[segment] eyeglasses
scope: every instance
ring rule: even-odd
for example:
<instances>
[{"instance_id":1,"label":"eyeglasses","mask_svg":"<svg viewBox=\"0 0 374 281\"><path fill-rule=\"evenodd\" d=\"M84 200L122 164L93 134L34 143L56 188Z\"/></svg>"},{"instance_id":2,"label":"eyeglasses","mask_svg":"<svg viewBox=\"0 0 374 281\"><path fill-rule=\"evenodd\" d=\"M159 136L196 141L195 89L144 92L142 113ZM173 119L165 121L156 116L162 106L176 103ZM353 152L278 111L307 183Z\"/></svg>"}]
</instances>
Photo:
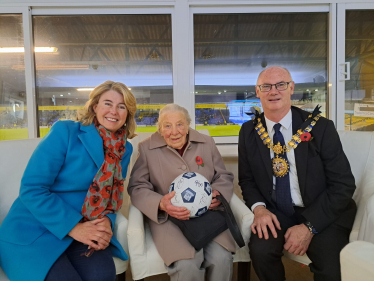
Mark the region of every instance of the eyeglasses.
<instances>
[{"instance_id":1,"label":"eyeglasses","mask_svg":"<svg viewBox=\"0 0 374 281\"><path fill-rule=\"evenodd\" d=\"M276 89L280 91L286 90L287 89L289 84L293 82L294 81L286 82L282 82L284 81L274 84L267 84L257 85L259 88L261 92L267 92L271 91L273 85Z\"/></svg>"}]
</instances>

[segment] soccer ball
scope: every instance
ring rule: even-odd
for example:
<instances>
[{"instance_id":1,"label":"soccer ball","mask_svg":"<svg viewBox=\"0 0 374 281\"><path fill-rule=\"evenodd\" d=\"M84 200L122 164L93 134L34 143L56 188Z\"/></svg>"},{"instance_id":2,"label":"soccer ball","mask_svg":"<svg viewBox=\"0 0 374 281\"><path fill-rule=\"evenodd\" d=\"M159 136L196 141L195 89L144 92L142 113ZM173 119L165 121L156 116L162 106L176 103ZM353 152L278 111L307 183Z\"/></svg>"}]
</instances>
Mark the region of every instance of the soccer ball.
<instances>
[{"instance_id":1,"label":"soccer ball","mask_svg":"<svg viewBox=\"0 0 374 281\"><path fill-rule=\"evenodd\" d=\"M186 207L190 212L190 218L198 217L204 214L208 209L211 203L212 199L212 189L208 180L203 176L197 173L192 172L188 172L180 175L172 182L169 189L169 193L175 190L175 196L171 200L172 205L180 207Z\"/></svg>"}]
</instances>

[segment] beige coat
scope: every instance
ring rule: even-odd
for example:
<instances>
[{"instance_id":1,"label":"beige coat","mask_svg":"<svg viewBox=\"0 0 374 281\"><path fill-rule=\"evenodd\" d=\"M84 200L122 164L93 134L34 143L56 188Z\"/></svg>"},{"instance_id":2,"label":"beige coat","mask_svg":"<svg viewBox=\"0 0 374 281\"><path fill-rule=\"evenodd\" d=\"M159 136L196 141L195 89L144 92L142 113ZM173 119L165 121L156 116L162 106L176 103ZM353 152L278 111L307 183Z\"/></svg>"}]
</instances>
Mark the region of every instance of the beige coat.
<instances>
[{"instance_id":1,"label":"beige coat","mask_svg":"<svg viewBox=\"0 0 374 281\"><path fill-rule=\"evenodd\" d=\"M201 134L190 128L189 131L189 142L182 158L176 150L168 146L162 136L157 132L153 134L147 139L140 143L138 149L139 153L135 164L132 170L130 181L128 187L128 192L131 197L132 204L148 217L153 239L159 253L167 266L178 260L185 259L190 259L194 257L195 250L187 240L177 226L169 221L166 213L158 209L161 198L168 193L169 186L176 177L185 172L198 172L207 178L210 182L213 190L218 190L229 202L233 193L233 174L226 170L220 154L214 142L213 138ZM228 229L213 240L218 243L230 252L235 252L235 242ZM205 167L198 166L196 162L197 155L201 157Z\"/></svg>"}]
</instances>

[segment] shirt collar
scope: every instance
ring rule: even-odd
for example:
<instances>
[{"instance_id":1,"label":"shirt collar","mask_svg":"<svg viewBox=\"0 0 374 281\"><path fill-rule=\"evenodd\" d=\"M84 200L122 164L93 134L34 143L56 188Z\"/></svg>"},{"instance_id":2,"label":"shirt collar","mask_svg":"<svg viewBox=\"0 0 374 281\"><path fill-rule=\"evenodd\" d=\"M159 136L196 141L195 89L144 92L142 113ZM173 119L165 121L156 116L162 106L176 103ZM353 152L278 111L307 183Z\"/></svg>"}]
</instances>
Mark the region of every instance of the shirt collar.
<instances>
[{"instance_id":1,"label":"shirt collar","mask_svg":"<svg viewBox=\"0 0 374 281\"><path fill-rule=\"evenodd\" d=\"M287 130L289 129L292 123L292 113L291 108L288 113L281 119L279 123ZM270 120L265 116L265 120L268 131L269 132L273 131L273 128L276 123Z\"/></svg>"}]
</instances>

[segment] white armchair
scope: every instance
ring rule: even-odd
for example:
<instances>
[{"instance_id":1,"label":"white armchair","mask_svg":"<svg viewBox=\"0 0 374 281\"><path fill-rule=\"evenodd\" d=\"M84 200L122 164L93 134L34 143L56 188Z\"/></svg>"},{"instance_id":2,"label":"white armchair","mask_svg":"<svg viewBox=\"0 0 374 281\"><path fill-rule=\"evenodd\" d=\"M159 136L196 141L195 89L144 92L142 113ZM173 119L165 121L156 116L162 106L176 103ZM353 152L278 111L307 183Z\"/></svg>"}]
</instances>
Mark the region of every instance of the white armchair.
<instances>
[{"instance_id":1,"label":"white armchair","mask_svg":"<svg viewBox=\"0 0 374 281\"><path fill-rule=\"evenodd\" d=\"M129 211L129 224L127 234L129 249L131 271L133 280L141 280L147 277L160 274L167 273L164 263L157 250L153 241L149 225L145 221L142 213L134 206L130 204ZM250 266L250 259L248 245L251 233L250 227L254 218L253 214L242 201L234 194L230 202L230 206L237 222L245 242L246 246L242 248L237 247L234 257L234 262L238 262L238 280L249 280ZM134 149L132 159L130 163L132 167L137 157L138 152L137 147L138 143L151 135L151 133L143 133L131 140ZM201 130L198 132L209 135L209 130Z\"/></svg>"},{"instance_id":2,"label":"white armchair","mask_svg":"<svg viewBox=\"0 0 374 281\"><path fill-rule=\"evenodd\" d=\"M358 280L365 281L374 280L374 196L373 194L367 202L358 236L358 240L348 244L342 251L340 254L341 269L342 275L342 281Z\"/></svg>"},{"instance_id":3,"label":"white armchair","mask_svg":"<svg viewBox=\"0 0 374 281\"><path fill-rule=\"evenodd\" d=\"M147 277L160 274L167 273L167 269L154 244L149 226L144 220L143 215L135 206L130 205L129 216L129 224L127 234L129 249L132 278L135 280L141 280ZM241 200L234 194L230 202L230 206L232 210L241 232L245 242L246 246L242 248L237 247L234 257L234 262L247 262L246 266L249 266L250 259L249 254L248 244L251 232L250 227L253 221L253 214ZM246 272L249 272L247 268L239 268L239 274L245 275ZM244 276L239 276L239 280L249 280Z\"/></svg>"},{"instance_id":4,"label":"white armchair","mask_svg":"<svg viewBox=\"0 0 374 281\"><path fill-rule=\"evenodd\" d=\"M27 140L3 141L0 142L0 149L1 153L0 164L0 176L1 182L0 189L2 196L0 196L0 226L14 201L18 197L21 179L24 171L31 155L41 139L25 139ZM115 236L126 252L128 253L127 238L127 230L128 220L120 213L118 213L113 232ZM125 280L125 272L128 267L128 261L123 261L117 258L114 258L116 268L117 280ZM0 281L7 281L9 280L1 268L0 269Z\"/></svg>"},{"instance_id":5,"label":"white armchair","mask_svg":"<svg viewBox=\"0 0 374 281\"><path fill-rule=\"evenodd\" d=\"M362 228L369 228L367 219L363 219L365 211L365 208L368 198L374 194L374 132L344 131L338 131L343 147L344 151L350 163L353 175L354 175L356 184L356 190L353 197L357 205L357 212L354 223L350 236L350 242L353 242L357 240L363 240L359 238L359 231L361 235L370 235L374 238L374 223L372 221L370 234L361 231ZM307 255L301 256L296 256L285 251L284 252L285 256L291 259L304 264L309 265L311 262ZM374 216L374 212L373 211L371 216ZM349 281L354 279L345 279Z\"/></svg>"}]
</instances>

